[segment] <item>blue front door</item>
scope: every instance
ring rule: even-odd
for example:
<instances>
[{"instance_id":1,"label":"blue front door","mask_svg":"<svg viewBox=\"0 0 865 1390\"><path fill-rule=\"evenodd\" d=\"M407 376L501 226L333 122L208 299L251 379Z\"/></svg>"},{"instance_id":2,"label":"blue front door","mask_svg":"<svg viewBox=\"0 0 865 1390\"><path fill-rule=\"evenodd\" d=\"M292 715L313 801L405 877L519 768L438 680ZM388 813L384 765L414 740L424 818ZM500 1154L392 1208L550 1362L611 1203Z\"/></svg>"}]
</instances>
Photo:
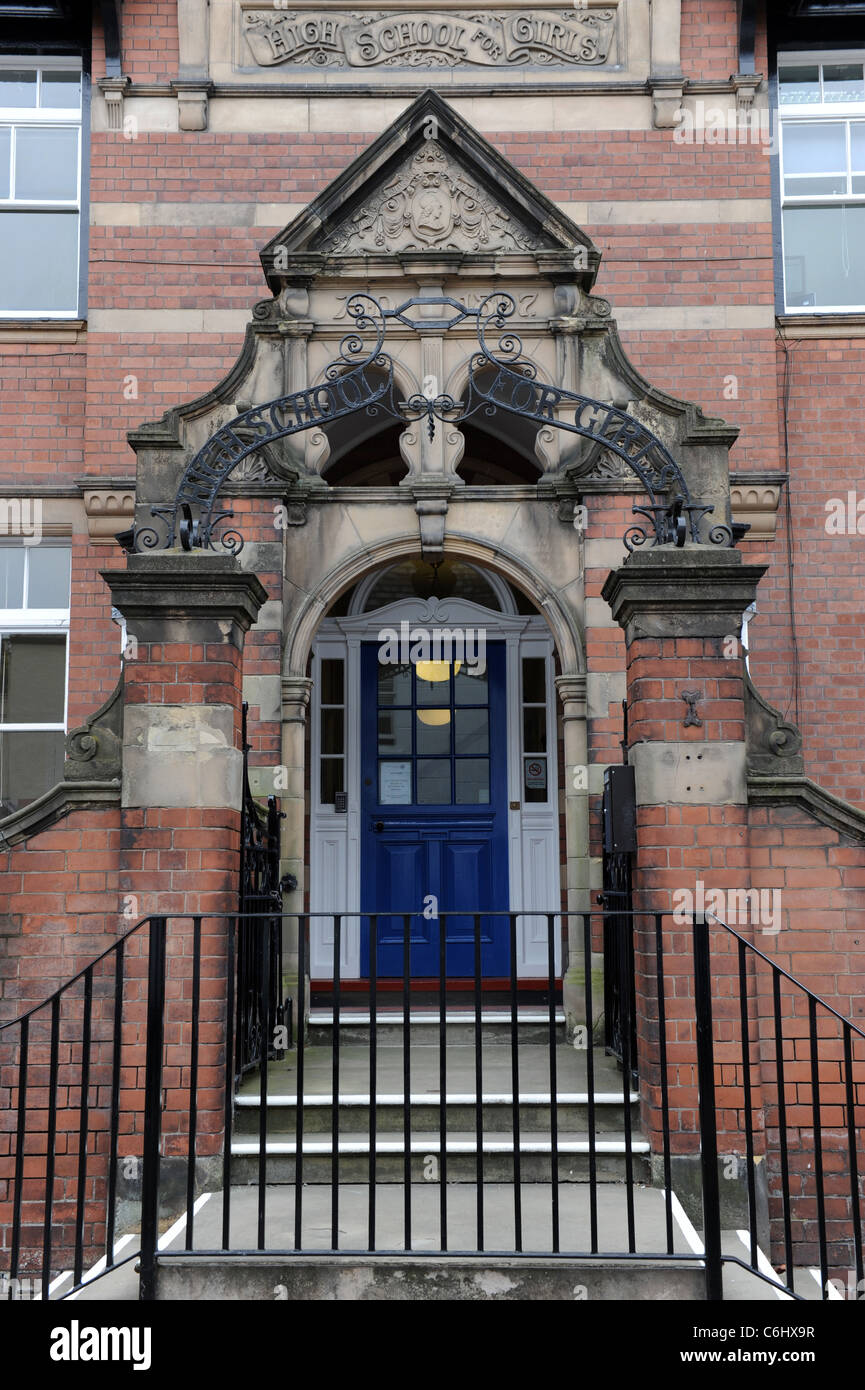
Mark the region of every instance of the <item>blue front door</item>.
<instances>
[{"instance_id":1,"label":"blue front door","mask_svg":"<svg viewBox=\"0 0 865 1390\"><path fill-rule=\"evenodd\" d=\"M441 913L445 917L447 975L454 977L474 974L475 913L483 909L508 911L508 873L505 666L504 642L487 643L485 669L446 661L399 665L381 665L377 643L364 644L362 652L362 781L361 904L363 913L377 913L377 976L403 975L404 914L411 914L411 976L439 976ZM508 917L481 917L481 963L484 976L507 977L510 968ZM362 918L361 971L369 975L369 921Z\"/></svg>"}]
</instances>

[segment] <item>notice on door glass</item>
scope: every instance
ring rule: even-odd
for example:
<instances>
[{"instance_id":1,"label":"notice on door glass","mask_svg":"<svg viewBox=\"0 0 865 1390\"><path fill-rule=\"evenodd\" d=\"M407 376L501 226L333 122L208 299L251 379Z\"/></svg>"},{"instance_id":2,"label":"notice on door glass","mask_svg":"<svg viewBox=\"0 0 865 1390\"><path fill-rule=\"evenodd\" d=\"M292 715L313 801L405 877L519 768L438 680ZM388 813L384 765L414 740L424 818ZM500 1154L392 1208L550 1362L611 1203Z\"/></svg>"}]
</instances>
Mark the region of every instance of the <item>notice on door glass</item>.
<instances>
[{"instance_id":1,"label":"notice on door glass","mask_svg":"<svg viewBox=\"0 0 865 1390\"><path fill-rule=\"evenodd\" d=\"M527 790L546 790L547 784L547 770L546 759L540 758L526 758L525 763L525 785Z\"/></svg>"},{"instance_id":2,"label":"notice on door glass","mask_svg":"<svg viewBox=\"0 0 865 1390\"><path fill-rule=\"evenodd\" d=\"M389 761L379 763L379 804L411 804L411 761L399 762Z\"/></svg>"}]
</instances>

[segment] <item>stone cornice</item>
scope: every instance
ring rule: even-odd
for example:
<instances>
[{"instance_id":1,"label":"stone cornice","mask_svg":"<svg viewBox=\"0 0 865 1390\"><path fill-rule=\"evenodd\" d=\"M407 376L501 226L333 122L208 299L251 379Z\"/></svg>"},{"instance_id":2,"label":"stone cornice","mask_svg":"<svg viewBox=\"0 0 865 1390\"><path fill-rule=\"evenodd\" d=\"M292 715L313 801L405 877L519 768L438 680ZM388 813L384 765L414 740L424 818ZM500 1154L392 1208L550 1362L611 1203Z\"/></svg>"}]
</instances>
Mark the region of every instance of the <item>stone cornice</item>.
<instances>
[{"instance_id":1,"label":"stone cornice","mask_svg":"<svg viewBox=\"0 0 865 1390\"><path fill-rule=\"evenodd\" d=\"M690 546L680 549L670 546L661 546L645 551L632 553L623 566L609 574L602 590L602 597L609 603L614 619L624 628L627 643L641 637L693 636L705 637L738 634L742 614L755 598L757 586L767 567L760 565L744 565L739 551L708 546Z\"/></svg>"},{"instance_id":2,"label":"stone cornice","mask_svg":"<svg viewBox=\"0 0 865 1390\"><path fill-rule=\"evenodd\" d=\"M99 572L112 592L112 601L127 620L152 623L171 618L184 620L197 619L213 623L231 620L244 632L252 625L268 596L257 575L241 569L234 557L201 551L189 552L166 550L155 553L130 555L127 570Z\"/></svg>"},{"instance_id":3,"label":"stone cornice","mask_svg":"<svg viewBox=\"0 0 865 1390\"><path fill-rule=\"evenodd\" d=\"M57 784L41 796L16 812L0 821L0 849L13 847L45 830L60 819L77 810L102 809L121 804L121 781L117 779L76 783L65 781Z\"/></svg>"},{"instance_id":4,"label":"stone cornice","mask_svg":"<svg viewBox=\"0 0 865 1390\"><path fill-rule=\"evenodd\" d=\"M831 794L805 776L774 776L749 773L747 779L748 801L750 805L792 805L813 816L817 821L843 834L865 843L865 811Z\"/></svg>"}]
</instances>

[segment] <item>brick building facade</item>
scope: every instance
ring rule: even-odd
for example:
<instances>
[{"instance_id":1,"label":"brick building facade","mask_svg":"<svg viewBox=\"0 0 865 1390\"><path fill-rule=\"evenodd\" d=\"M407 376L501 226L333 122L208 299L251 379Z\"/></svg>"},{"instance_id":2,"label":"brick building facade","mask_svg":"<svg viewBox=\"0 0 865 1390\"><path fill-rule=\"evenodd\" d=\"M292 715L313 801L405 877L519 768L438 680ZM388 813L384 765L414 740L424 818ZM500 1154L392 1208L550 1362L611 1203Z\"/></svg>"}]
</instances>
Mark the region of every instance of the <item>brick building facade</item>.
<instances>
[{"instance_id":1,"label":"brick building facade","mask_svg":"<svg viewBox=\"0 0 865 1390\"><path fill-rule=\"evenodd\" d=\"M249 702L251 791L279 798L287 908L327 913L391 906L400 867L379 858L369 828L383 808L414 804L445 843L453 834L435 796L435 738L403 747L397 718L378 766L364 745L371 688L362 652L384 622L488 622L487 639L503 649L500 717L490 703L485 745L452 694L468 742L451 750L454 806L501 804L474 866L480 896L505 885L498 908L587 911L604 885L601 804L605 769L626 754L636 773L635 907L668 913L679 889L778 890L780 925L753 940L848 1019L865 1019L865 735L857 716L865 665L858 610L864 583L858 445L865 269L856 243L865 182L865 23L860 8L632 0L563 12L513 5L480 14L446 0L430 15L413 0L389 10L211 0L128 0L96 9L92 27L64 4L42 19L0 18L0 122L15 153L0 221L10 251L0 278L0 359L5 405L0 444L0 500L6 503L2 754L0 1018L11 1019L86 965L143 915L234 910L241 787L240 704ZM477 330L503 293L514 305L487 333L517 331L536 381L617 408L669 451L703 514L689 533L677 578L652 567L653 549L623 545L646 490L607 436L475 414L461 431L456 406L476 375ZM224 496L245 543L235 562L181 550L177 489L197 451L257 406L346 376L400 303L429 300L385 325L402 419L364 411L268 439L225 474ZM649 938L637 944L638 1043L644 1132L657 1135L657 1004ZM693 1157L696 1105L691 1023L682 1021L673 1105L675 1157ZM585 1007L586 975L577 920L568 919L556 949L569 1022ZM450 902L462 870L443 855L438 879L426 858L414 886ZM838 1057L822 1056L841 1152L846 1121ZM344 941L346 979L363 980L369 951L359 930ZM30 726L27 684L60 679L63 689ZM546 970L527 926L517 973L527 986ZM310 944L312 981L327 982L330 936ZM727 1139L736 1148L739 1078L718 1077L730 1090ZM701 746L701 782L666 761ZM41 136L45 187L21 173ZM366 346L351 345L353 295L370 295L357 328ZM672 966L668 1019L690 992L683 963L681 992ZM600 925L591 952L597 999L605 968ZM32 604L47 550L52 604ZM754 1055L772 1005L755 993ZM297 993L297 941L288 934L285 977ZM768 1100L756 1146L771 1152L774 1117ZM811 1077L809 1057L794 1050L787 1080ZM816 1238L804 1215L796 1240L810 1251ZM69 549L69 599L55 602ZM469 314L451 327L445 301Z\"/></svg>"}]
</instances>

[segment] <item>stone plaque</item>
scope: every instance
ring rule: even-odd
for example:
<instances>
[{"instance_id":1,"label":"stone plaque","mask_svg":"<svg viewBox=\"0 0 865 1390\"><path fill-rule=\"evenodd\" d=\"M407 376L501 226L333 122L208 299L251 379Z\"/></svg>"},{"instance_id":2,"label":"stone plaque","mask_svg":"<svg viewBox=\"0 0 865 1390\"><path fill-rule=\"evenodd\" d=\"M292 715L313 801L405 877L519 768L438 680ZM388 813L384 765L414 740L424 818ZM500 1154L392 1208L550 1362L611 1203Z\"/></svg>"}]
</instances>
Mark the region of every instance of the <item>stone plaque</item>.
<instances>
[{"instance_id":1,"label":"stone plaque","mask_svg":"<svg viewBox=\"0 0 865 1390\"><path fill-rule=\"evenodd\" d=\"M511 11L502 15L491 12L368 12L285 10L270 8L243 10L242 29L245 45L254 62L263 68L287 64L303 67L358 70L383 68L416 69L452 68L459 66L519 68L571 68L575 66L599 66L615 61L616 9L612 7Z\"/></svg>"}]
</instances>

